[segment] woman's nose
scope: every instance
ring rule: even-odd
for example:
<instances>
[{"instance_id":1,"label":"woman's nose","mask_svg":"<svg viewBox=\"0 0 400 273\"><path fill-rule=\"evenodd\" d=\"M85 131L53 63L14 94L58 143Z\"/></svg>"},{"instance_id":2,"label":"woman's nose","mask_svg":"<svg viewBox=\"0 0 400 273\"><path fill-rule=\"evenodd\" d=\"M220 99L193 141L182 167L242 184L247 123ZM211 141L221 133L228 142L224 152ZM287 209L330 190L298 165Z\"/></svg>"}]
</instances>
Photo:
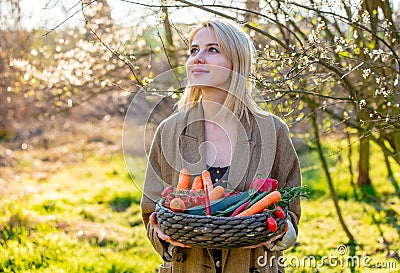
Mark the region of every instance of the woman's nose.
<instances>
[{"instance_id":1,"label":"woman's nose","mask_svg":"<svg viewBox=\"0 0 400 273\"><path fill-rule=\"evenodd\" d=\"M194 62L194 64L203 64L205 63L205 59L202 53L199 52L195 57Z\"/></svg>"}]
</instances>

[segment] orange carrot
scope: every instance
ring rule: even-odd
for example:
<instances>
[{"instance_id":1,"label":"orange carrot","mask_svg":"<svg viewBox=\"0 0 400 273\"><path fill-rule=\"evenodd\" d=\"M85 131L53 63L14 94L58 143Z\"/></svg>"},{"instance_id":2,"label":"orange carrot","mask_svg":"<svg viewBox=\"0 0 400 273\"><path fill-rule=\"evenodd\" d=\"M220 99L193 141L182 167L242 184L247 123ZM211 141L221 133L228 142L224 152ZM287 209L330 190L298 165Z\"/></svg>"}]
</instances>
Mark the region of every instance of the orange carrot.
<instances>
[{"instance_id":1,"label":"orange carrot","mask_svg":"<svg viewBox=\"0 0 400 273\"><path fill-rule=\"evenodd\" d=\"M201 176L196 176L193 181L191 190L198 190L196 191L202 190L204 189L203 182Z\"/></svg>"},{"instance_id":2,"label":"orange carrot","mask_svg":"<svg viewBox=\"0 0 400 273\"><path fill-rule=\"evenodd\" d=\"M236 217L244 216L248 216L260 213L266 208L280 201L281 197L281 195L279 191L273 191L254 204L249 208L235 216Z\"/></svg>"},{"instance_id":3,"label":"orange carrot","mask_svg":"<svg viewBox=\"0 0 400 273\"><path fill-rule=\"evenodd\" d=\"M225 193L225 191L223 187L221 186L216 186L209 194L209 199L210 201L214 201L223 197Z\"/></svg>"},{"instance_id":4,"label":"orange carrot","mask_svg":"<svg viewBox=\"0 0 400 273\"><path fill-rule=\"evenodd\" d=\"M203 182L204 190L208 190L210 193L213 189L213 184L211 178L210 172L208 170L204 170L202 173L202 178Z\"/></svg>"},{"instance_id":5,"label":"orange carrot","mask_svg":"<svg viewBox=\"0 0 400 273\"><path fill-rule=\"evenodd\" d=\"M179 180L177 186L177 191L180 190L188 190L190 187L190 174L188 170L186 169L182 169L180 172L179 176Z\"/></svg>"}]
</instances>

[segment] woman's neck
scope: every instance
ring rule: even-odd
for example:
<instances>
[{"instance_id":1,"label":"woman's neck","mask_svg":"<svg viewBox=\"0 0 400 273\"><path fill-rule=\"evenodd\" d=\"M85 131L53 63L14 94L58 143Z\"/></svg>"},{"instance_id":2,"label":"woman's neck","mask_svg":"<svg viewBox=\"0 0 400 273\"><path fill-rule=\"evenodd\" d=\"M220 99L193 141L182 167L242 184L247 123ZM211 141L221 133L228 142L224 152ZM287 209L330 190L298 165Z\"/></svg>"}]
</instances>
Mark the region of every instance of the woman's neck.
<instances>
[{"instance_id":1,"label":"woman's neck","mask_svg":"<svg viewBox=\"0 0 400 273\"><path fill-rule=\"evenodd\" d=\"M222 108L222 106L227 96L227 92L220 89L212 88L203 88L202 91L202 104L206 120L207 119L215 120L215 118Z\"/></svg>"}]
</instances>

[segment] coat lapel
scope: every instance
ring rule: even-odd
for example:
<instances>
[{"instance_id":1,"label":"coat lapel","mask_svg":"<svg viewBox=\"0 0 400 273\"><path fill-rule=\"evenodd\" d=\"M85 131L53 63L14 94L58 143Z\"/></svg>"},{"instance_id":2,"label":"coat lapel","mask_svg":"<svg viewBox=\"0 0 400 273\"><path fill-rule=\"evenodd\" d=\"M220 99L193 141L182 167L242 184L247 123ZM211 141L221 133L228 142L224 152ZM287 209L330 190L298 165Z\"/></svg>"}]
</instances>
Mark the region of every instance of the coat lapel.
<instances>
[{"instance_id":1,"label":"coat lapel","mask_svg":"<svg viewBox=\"0 0 400 273\"><path fill-rule=\"evenodd\" d=\"M179 154L182 160L182 168L186 168L191 171L191 175L201 175L201 172L206 169L205 155L205 146L201 145L205 140L204 115L203 108L200 102L198 105L188 112L185 122L186 126L182 129L182 133L180 135L180 149Z\"/></svg>"},{"instance_id":2,"label":"coat lapel","mask_svg":"<svg viewBox=\"0 0 400 273\"><path fill-rule=\"evenodd\" d=\"M247 178L248 170L256 142L252 139L253 135L251 128L253 123L251 118L248 122L245 118L242 118L238 128L238 134L236 146L234 152L229 170L228 183L235 189L240 185L244 185ZM237 190L243 190L242 188Z\"/></svg>"}]
</instances>

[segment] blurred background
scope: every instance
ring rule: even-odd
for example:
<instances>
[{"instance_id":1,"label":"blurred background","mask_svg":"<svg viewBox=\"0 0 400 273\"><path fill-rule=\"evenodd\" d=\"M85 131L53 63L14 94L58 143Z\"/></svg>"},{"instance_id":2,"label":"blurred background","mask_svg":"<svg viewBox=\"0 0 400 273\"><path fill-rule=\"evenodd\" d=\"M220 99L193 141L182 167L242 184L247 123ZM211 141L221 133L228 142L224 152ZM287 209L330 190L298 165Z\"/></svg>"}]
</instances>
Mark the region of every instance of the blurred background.
<instances>
[{"instance_id":1,"label":"blurred background","mask_svg":"<svg viewBox=\"0 0 400 273\"><path fill-rule=\"evenodd\" d=\"M303 181L311 193L311 198L303 201L298 243L286 252L288 272L400 272L400 224L400 109L399 82L400 56L399 24L400 4L397 0L322 0L272 1L255 0L239 1L145 1L99 0L95 1L17 0L2 0L0 4L0 272L155 272L161 260L148 242L141 221L139 205L146 164L146 152L157 124L170 114L181 93L181 89L157 90L152 84L158 75L173 68L179 72L187 57L187 37L191 28L200 21L211 18L236 21L252 37L258 51L256 70L252 75L260 106L282 118L288 125L301 162ZM126 111L139 90L164 96L152 113L144 136L141 123L123 131ZM369 258L368 264L334 263L322 258L331 256ZM131 147L125 157L122 143L123 133L131 139L140 139L144 144ZM317 264L296 264L294 258L314 256ZM140 106L144 113L154 105L144 99ZM346 253L337 253L340 245L346 245Z\"/></svg>"}]
</instances>

